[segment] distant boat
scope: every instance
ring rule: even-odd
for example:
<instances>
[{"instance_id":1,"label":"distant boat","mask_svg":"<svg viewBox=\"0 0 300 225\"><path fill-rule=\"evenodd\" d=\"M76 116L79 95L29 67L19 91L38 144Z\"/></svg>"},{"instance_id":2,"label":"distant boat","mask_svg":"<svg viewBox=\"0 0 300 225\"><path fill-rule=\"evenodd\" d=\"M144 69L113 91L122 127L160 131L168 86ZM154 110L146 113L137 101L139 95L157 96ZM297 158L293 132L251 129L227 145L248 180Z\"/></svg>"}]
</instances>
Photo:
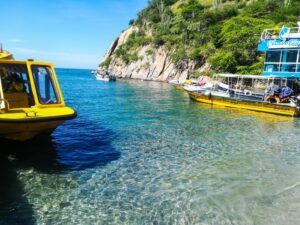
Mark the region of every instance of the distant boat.
<instances>
[{"instance_id":1,"label":"distant boat","mask_svg":"<svg viewBox=\"0 0 300 225\"><path fill-rule=\"evenodd\" d=\"M210 90L213 86L214 85L210 82L208 82L202 85L193 85L187 84L183 86L184 90L189 91L195 92L199 92L207 90Z\"/></svg>"},{"instance_id":2,"label":"distant boat","mask_svg":"<svg viewBox=\"0 0 300 225\"><path fill-rule=\"evenodd\" d=\"M112 75L106 75L96 74L95 76L97 80L101 81L110 82L114 82L116 81L116 77Z\"/></svg>"},{"instance_id":3,"label":"distant boat","mask_svg":"<svg viewBox=\"0 0 300 225\"><path fill-rule=\"evenodd\" d=\"M168 82L175 87L175 88L179 90L192 91L203 91L209 89L211 89L213 85L211 82L206 82L200 83L198 82L196 83L190 80L187 80L182 83L177 80L172 80Z\"/></svg>"},{"instance_id":4,"label":"distant boat","mask_svg":"<svg viewBox=\"0 0 300 225\"><path fill-rule=\"evenodd\" d=\"M188 81L181 82L177 80L173 80L169 81L170 84L174 86L177 90L185 90L184 87L186 84L190 84L190 81L186 80Z\"/></svg>"}]
</instances>

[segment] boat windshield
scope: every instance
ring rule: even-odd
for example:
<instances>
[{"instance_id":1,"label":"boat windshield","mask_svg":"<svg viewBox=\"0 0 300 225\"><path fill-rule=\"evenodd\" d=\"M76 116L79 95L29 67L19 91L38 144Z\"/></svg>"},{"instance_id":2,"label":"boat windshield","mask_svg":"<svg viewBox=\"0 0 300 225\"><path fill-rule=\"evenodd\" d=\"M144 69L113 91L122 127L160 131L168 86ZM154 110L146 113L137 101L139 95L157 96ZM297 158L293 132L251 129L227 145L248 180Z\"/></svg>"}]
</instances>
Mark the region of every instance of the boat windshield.
<instances>
[{"instance_id":1,"label":"boat windshield","mask_svg":"<svg viewBox=\"0 0 300 225\"><path fill-rule=\"evenodd\" d=\"M60 99L53 79L53 74L51 68L47 66L39 66L35 65L31 67L32 69L34 79L39 101L42 104L58 104L60 103Z\"/></svg>"},{"instance_id":2,"label":"boat windshield","mask_svg":"<svg viewBox=\"0 0 300 225\"><path fill-rule=\"evenodd\" d=\"M3 93L2 94L6 102L9 106L9 108L27 108L33 106L34 102L27 69L26 65L22 64L17 64L1 63L0 66L1 88ZM3 105L3 100L2 103Z\"/></svg>"}]
</instances>

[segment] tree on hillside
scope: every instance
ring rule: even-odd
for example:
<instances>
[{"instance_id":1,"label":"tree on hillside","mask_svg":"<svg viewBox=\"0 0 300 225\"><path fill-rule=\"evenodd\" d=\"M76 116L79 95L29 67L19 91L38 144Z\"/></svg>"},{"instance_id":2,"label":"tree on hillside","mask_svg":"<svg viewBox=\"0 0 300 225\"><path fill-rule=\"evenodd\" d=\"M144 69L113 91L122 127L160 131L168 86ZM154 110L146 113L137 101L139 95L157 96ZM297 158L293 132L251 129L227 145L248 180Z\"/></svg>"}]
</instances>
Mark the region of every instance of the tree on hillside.
<instances>
[{"instance_id":1,"label":"tree on hillside","mask_svg":"<svg viewBox=\"0 0 300 225\"><path fill-rule=\"evenodd\" d=\"M223 70L223 72L229 72L234 73L238 71L238 66L244 66L251 65L258 61L258 53L256 49L260 34L263 29L275 26L271 20L259 19L248 17L237 16L225 22L222 28L220 35L221 40L222 44L220 48L215 55L210 58L210 62L216 70Z\"/></svg>"},{"instance_id":2,"label":"tree on hillside","mask_svg":"<svg viewBox=\"0 0 300 225\"><path fill-rule=\"evenodd\" d=\"M166 8L164 3L163 0L151 0L153 1L149 4L153 7L157 9L161 18L161 21L164 22L164 16Z\"/></svg>"},{"instance_id":3,"label":"tree on hillside","mask_svg":"<svg viewBox=\"0 0 300 225\"><path fill-rule=\"evenodd\" d=\"M213 4L215 8L218 8L222 2L221 0L214 0Z\"/></svg>"},{"instance_id":4,"label":"tree on hillside","mask_svg":"<svg viewBox=\"0 0 300 225\"><path fill-rule=\"evenodd\" d=\"M284 0L285 7L286 6L287 6L291 5L292 1L293 0Z\"/></svg>"}]
</instances>

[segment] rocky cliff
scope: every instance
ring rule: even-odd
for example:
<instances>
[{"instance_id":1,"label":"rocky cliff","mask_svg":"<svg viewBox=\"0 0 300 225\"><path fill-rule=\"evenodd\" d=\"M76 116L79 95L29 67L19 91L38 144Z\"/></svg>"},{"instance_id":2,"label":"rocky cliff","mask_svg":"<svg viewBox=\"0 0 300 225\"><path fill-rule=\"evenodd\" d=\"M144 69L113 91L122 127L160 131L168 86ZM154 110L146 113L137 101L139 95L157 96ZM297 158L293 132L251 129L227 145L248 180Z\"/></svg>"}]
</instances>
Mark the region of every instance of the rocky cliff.
<instances>
[{"instance_id":1,"label":"rocky cliff","mask_svg":"<svg viewBox=\"0 0 300 225\"><path fill-rule=\"evenodd\" d=\"M132 26L123 32L111 45L99 67L99 71L113 75L117 76L119 78L128 78L145 80L162 81L178 80L183 81L189 78L191 74L197 71L200 73L210 70L211 66L207 63L200 64L190 60L186 61L176 65L172 60L168 51L164 49L164 46L157 47L151 44L139 47L137 51L138 60L128 63L125 62L119 57L114 54L128 39L133 32L138 32L138 27ZM104 62L110 62L104 66L100 66L106 63Z\"/></svg>"}]
</instances>

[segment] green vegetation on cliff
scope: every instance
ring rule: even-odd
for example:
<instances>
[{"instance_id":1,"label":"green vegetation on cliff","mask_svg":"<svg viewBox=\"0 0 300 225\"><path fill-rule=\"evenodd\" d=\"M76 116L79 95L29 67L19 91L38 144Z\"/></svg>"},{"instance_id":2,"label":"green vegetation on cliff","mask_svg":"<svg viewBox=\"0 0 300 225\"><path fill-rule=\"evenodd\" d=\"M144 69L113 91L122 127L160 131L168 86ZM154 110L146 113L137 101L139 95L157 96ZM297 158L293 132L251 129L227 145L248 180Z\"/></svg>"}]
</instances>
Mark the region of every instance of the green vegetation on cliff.
<instances>
[{"instance_id":1,"label":"green vegetation on cliff","mask_svg":"<svg viewBox=\"0 0 300 225\"><path fill-rule=\"evenodd\" d=\"M283 25L296 26L296 22L300 20L300 2L295 0L187 0L151 0L146 8L139 13L137 19L130 21L130 25L136 26L138 31L132 33L127 42L121 46L115 53L117 57L121 58L125 63L129 63L138 60L137 52L139 47L151 44L155 48L164 47L170 56L173 62L179 67L184 63L190 60L196 62L199 67L208 61L212 66L212 69L217 72L244 73L257 74L261 73L263 61L261 54L256 49L262 30L266 28L279 27Z\"/></svg>"}]
</instances>

